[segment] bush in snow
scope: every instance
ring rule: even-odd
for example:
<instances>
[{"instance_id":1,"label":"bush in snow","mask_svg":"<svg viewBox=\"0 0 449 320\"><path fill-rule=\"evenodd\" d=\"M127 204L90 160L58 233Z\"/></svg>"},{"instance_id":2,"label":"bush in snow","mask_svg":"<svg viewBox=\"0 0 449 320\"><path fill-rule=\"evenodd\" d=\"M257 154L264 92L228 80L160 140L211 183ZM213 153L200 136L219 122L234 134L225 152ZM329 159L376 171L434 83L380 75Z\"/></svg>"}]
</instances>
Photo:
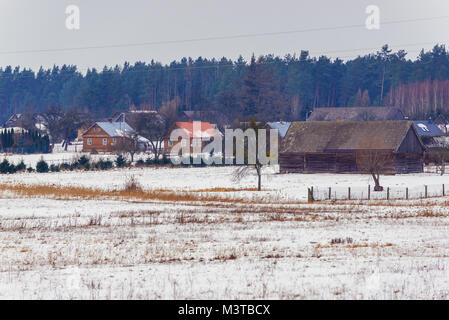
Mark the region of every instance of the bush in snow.
<instances>
[{"instance_id":1,"label":"bush in snow","mask_svg":"<svg viewBox=\"0 0 449 320\"><path fill-rule=\"evenodd\" d=\"M49 171L49 167L46 161L42 159L37 163L36 167L36 171L40 173L45 173Z\"/></svg>"},{"instance_id":2,"label":"bush in snow","mask_svg":"<svg viewBox=\"0 0 449 320\"><path fill-rule=\"evenodd\" d=\"M120 168L124 167L126 165L126 161L122 155L119 155L116 160L115 162L117 167Z\"/></svg>"},{"instance_id":3,"label":"bush in snow","mask_svg":"<svg viewBox=\"0 0 449 320\"><path fill-rule=\"evenodd\" d=\"M10 164L8 160L6 159L4 159L3 162L0 163L0 173L2 174L15 173L16 171L16 169L14 165Z\"/></svg>"}]
</instances>

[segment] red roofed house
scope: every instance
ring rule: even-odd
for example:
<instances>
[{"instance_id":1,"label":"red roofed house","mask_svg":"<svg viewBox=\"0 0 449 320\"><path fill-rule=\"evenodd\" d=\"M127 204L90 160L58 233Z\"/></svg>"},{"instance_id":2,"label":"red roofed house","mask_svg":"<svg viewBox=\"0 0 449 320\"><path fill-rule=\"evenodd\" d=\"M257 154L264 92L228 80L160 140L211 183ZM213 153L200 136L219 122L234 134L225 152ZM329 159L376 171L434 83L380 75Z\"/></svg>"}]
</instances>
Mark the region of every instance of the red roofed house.
<instances>
[{"instance_id":1,"label":"red roofed house","mask_svg":"<svg viewBox=\"0 0 449 320\"><path fill-rule=\"evenodd\" d=\"M215 126L208 122L192 121L187 122L176 122L171 129L168 136L164 139L164 152L168 155L171 151L174 146L180 143L185 148L186 139L182 139L179 135L178 142L174 141L170 141L170 136L173 131L179 129L183 131L183 136L190 138L190 153L193 154L194 152L194 147L198 148L201 144L201 150L203 150L206 145L214 139L212 138L218 137L222 138L222 134Z\"/></svg>"}]
</instances>

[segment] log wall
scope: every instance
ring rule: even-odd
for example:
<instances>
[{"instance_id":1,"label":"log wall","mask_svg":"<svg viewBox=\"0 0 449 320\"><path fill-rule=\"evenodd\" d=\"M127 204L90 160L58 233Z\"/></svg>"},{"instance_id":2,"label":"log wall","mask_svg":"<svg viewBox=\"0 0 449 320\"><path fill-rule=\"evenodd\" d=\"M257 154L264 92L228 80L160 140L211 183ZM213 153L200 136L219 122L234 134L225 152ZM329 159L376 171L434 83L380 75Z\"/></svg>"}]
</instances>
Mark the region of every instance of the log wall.
<instances>
[{"instance_id":1,"label":"log wall","mask_svg":"<svg viewBox=\"0 0 449 320\"><path fill-rule=\"evenodd\" d=\"M356 153L316 153L312 154L296 153L282 153L279 155L280 173L360 173L363 171L358 168L357 163ZM418 173L423 172L423 154L396 153L391 156L394 161L387 165L386 171L391 174L395 174Z\"/></svg>"}]
</instances>

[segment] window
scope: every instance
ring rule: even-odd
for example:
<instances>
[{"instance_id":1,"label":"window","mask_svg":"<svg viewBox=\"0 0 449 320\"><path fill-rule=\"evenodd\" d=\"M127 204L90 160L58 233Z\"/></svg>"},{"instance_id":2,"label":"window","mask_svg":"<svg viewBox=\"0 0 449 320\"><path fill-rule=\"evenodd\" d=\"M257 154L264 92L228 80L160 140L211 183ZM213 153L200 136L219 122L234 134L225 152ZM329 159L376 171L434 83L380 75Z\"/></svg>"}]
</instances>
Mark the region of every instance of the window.
<instances>
[{"instance_id":1,"label":"window","mask_svg":"<svg viewBox=\"0 0 449 320\"><path fill-rule=\"evenodd\" d=\"M181 142L182 147L186 147L187 145L187 140L186 139L182 139Z\"/></svg>"},{"instance_id":2,"label":"window","mask_svg":"<svg viewBox=\"0 0 449 320\"><path fill-rule=\"evenodd\" d=\"M88 145L92 145L92 138L88 138L87 143Z\"/></svg>"},{"instance_id":3,"label":"window","mask_svg":"<svg viewBox=\"0 0 449 320\"><path fill-rule=\"evenodd\" d=\"M170 147L173 147L173 141L170 140L168 143L169 148Z\"/></svg>"},{"instance_id":4,"label":"window","mask_svg":"<svg viewBox=\"0 0 449 320\"><path fill-rule=\"evenodd\" d=\"M108 142L107 138L104 138L103 141L103 145L106 146L107 146L107 142Z\"/></svg>"}]
</instances>

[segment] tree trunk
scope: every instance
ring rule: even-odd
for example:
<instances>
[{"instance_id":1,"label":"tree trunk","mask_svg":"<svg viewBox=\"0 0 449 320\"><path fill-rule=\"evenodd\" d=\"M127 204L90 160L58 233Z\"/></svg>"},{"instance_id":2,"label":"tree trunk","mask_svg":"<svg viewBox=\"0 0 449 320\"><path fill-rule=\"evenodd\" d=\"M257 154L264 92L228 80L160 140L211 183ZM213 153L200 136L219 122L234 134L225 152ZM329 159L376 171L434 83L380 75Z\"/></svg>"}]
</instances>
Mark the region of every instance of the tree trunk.
<instances>
[{"instance_id":1,"label":"tree trunk","mask_svg":"<svg viewBox=\"0 0 449 320\"><path fill-rule=\"evenodd\" d=\"M441 164L441 175L442 177L445 173L445 162L446 162L444 158Z\"/></svg>"},{"instance_id":2,"label":"tree trunk","mask_svg":"<svg viewBox=\"0 0 449 320\"><path fill-rule=\"evenodd\" d=\"M258 191L261 191L261 173L258 169Z\"/></svg>"},{"instance_id":3,"label":"tree trunk","mask_svg":"<svg viewBox=\"0 0 449 320\"><path fill-rule=\"evenodd\" d=\"M380 105L383 105L384 86L385 78L386 69L386 65L384 65L382 77L381 88Z\"/></svg>"},{"instance_id":4,"label":"tree trunk","mask_svg":"<svg viewBox=\"0 0 449 320\"><path fill-rule=\"evenodd\" d=\"M379 175L377 175L373 173L372 172L372 176L375 183L374 191L383 191L383 187L381 185L380 187Z\"/></svg>"}]
</instances>

